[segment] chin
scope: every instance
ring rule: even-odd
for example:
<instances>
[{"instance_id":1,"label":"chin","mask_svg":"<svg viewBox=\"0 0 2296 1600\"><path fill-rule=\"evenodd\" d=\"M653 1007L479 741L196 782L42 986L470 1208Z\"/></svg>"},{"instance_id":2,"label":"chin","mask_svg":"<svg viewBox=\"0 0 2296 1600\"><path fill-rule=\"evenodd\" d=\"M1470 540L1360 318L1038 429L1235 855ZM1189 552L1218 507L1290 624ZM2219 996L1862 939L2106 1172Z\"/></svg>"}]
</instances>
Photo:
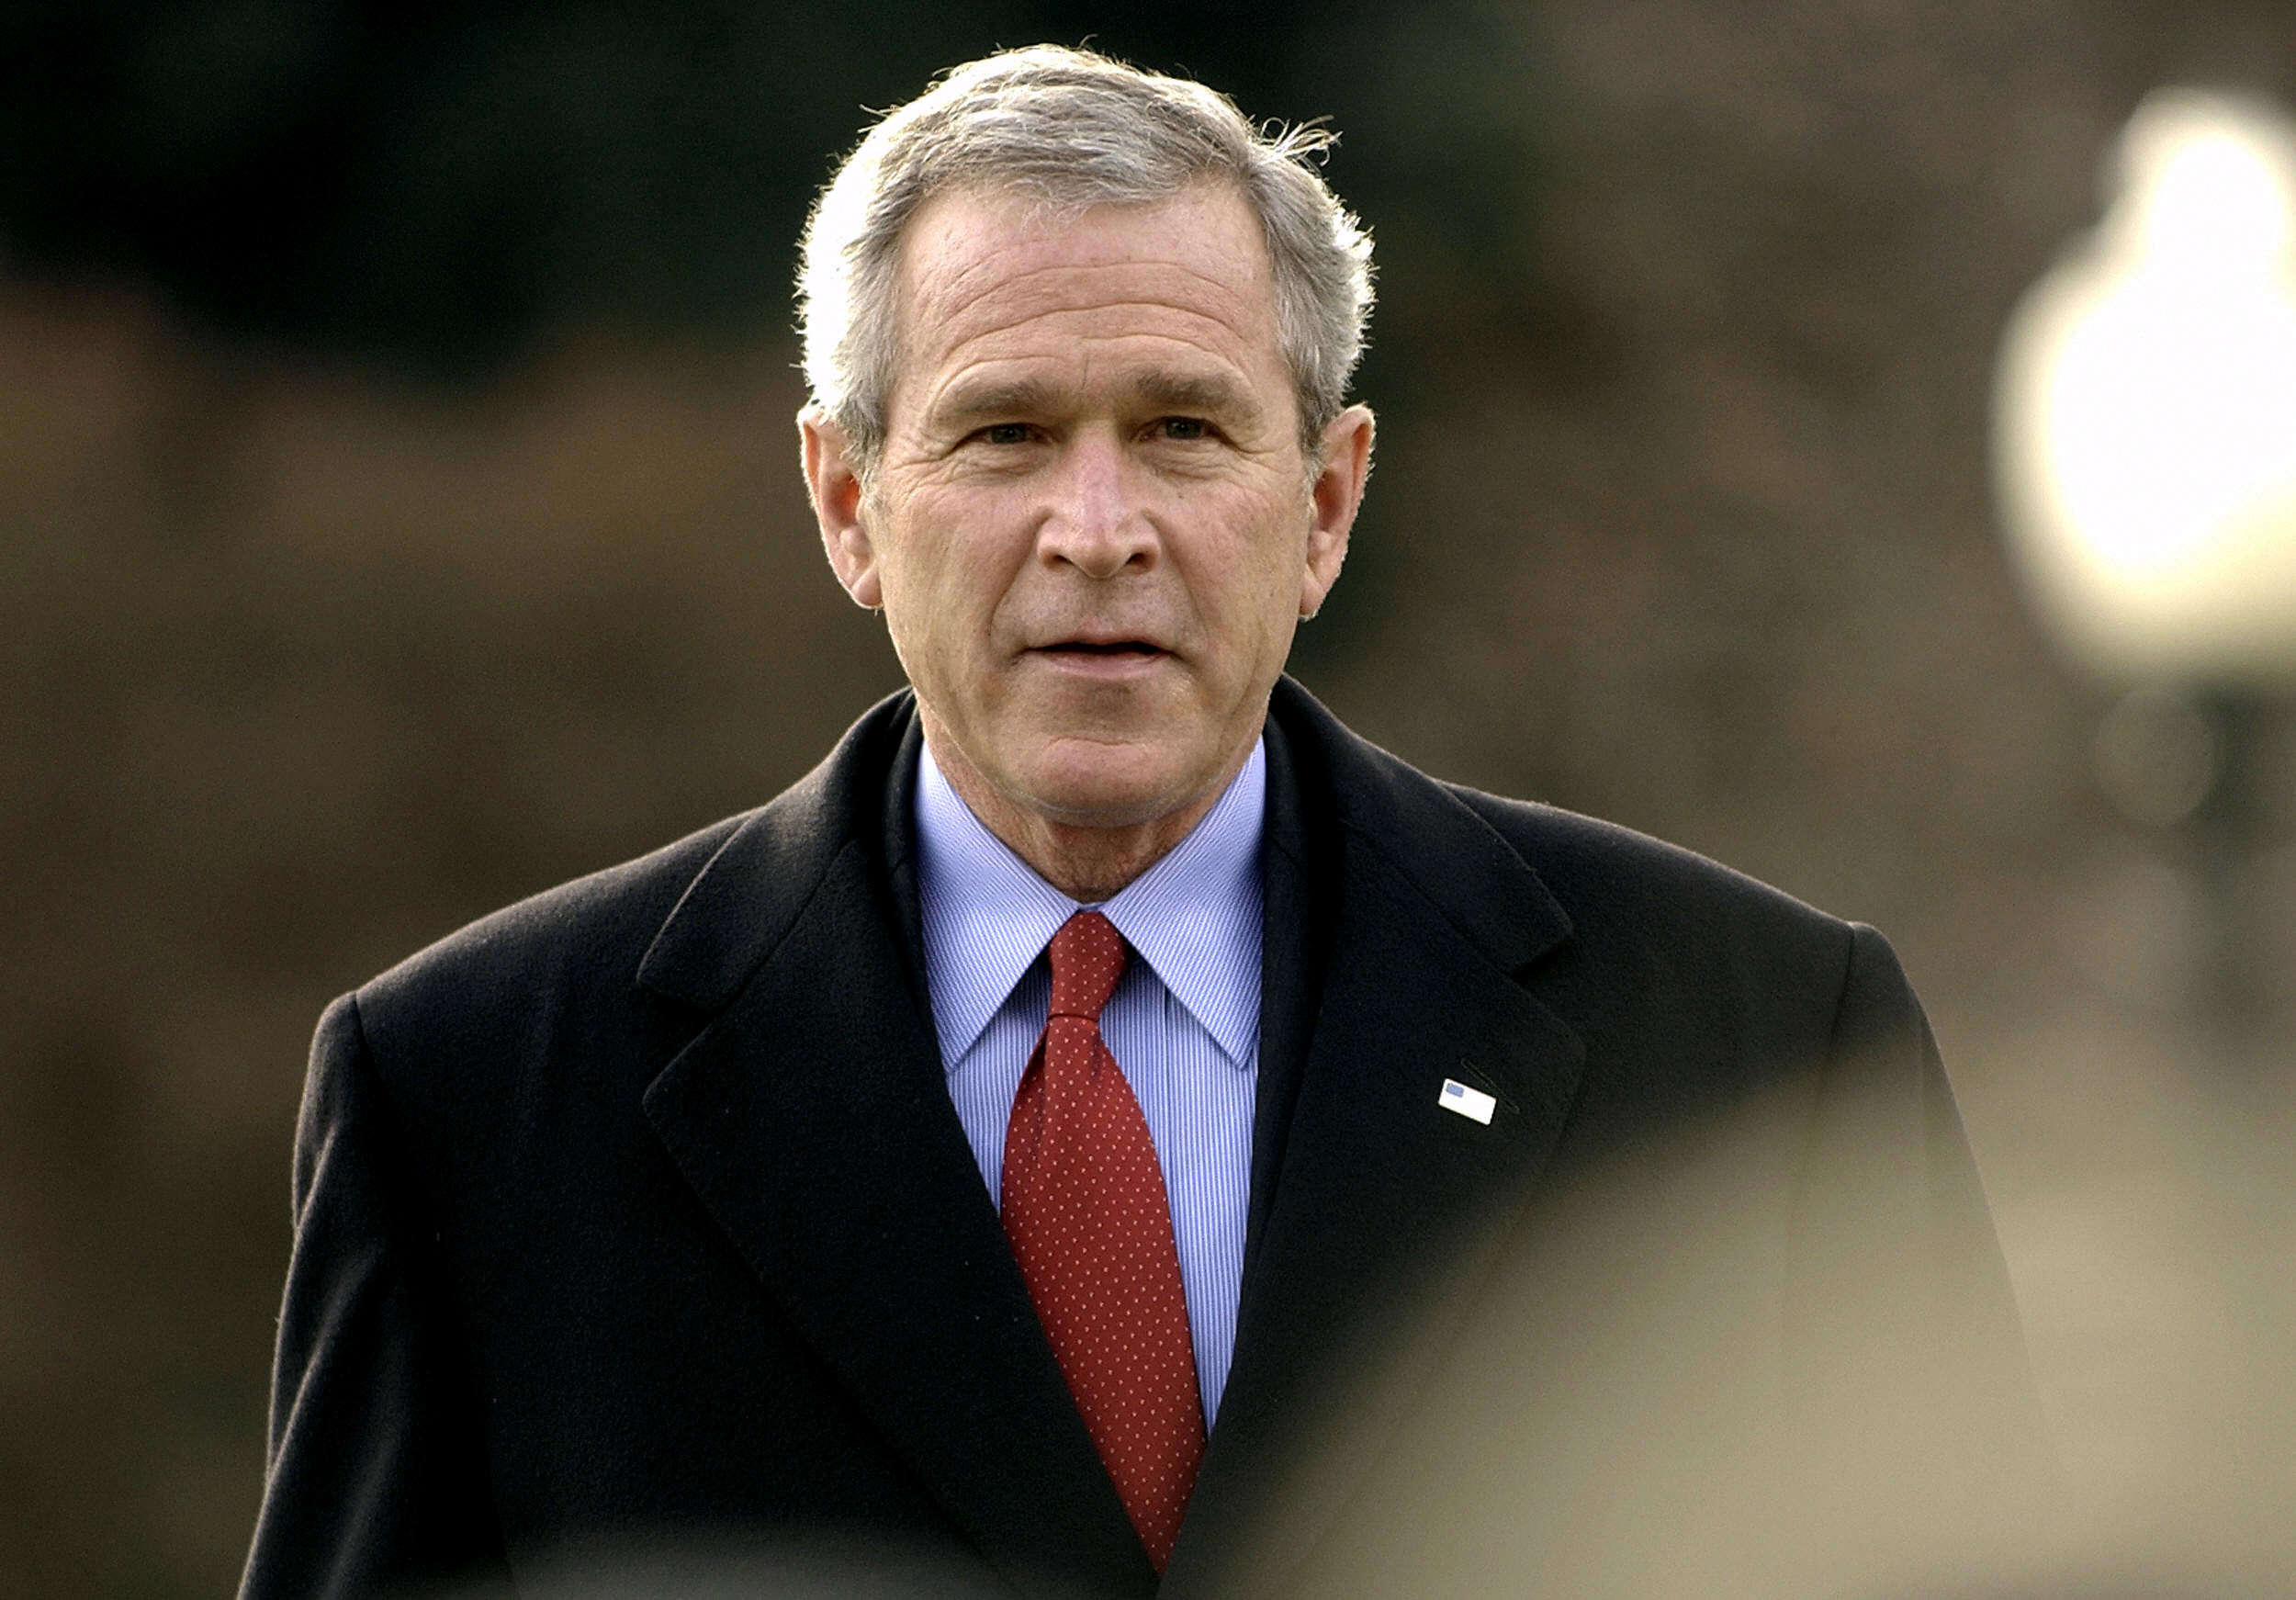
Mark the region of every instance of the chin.
<instances>
[{"instance_id":1,"label":"chin","mask_svg":"<svg viewBox=\"0 0 2296 1600\"><path fill-rule=\"evenodd\" d=\"M1118 828L1143 825L1185 808L1198 797L1202 784L1189 781L1195 774L1176 771L1172 762L1136 751L1117 752L1104 749L1099 755L1079 761L1059 761L1030 775L1026 787L1031 807L1046 817L1072 826Z\"/></svg>"}]
</instances>

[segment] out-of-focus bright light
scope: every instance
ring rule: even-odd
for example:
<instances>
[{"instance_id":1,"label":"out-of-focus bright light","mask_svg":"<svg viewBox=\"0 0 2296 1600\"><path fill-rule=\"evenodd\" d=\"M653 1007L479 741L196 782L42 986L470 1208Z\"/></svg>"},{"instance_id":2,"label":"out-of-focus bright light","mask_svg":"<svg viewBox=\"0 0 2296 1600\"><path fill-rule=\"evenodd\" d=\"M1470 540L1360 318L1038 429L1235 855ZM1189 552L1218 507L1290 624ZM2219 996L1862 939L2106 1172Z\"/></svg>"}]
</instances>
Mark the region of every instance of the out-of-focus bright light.
<instances>
[{"instance_id":1,"label":"out-of-focus bright light","mask_svg":"<svg viewBox=\"0 0 2296 1600\"><path fill-rule=\"evenodd\" d=\"M2116 165L2117 193L2100 227L2074 243L2019 305L2006 332L1996 381L1996 454L2001 508L2013 547L2043 618L2075 655L2111 676L2283 684L2296 680L2296 119L2261 99L2170 88L2148 96L2122 132Z\"/></svg>"}]
</instances>

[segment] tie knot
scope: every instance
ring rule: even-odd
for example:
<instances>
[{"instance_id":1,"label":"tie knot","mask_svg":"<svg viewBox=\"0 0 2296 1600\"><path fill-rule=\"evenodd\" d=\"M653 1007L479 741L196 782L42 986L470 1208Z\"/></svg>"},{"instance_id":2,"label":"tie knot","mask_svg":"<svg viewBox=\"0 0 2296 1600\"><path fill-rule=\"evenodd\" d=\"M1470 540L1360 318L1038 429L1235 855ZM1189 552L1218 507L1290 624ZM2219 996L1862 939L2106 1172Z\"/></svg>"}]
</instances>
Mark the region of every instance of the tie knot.
<instances>
[{"instance_id":1,"label":"tie knot","mask_svg":"<svg viewBox=\"0 0 2296 1600\"><path fill-rule=\"evenodd\" d=\"M1048 950L1052 981L1050 1015L1072 1017L1097 1023L1124 969L1129 955L1124 941L1109 919L1098 911L1080 911L1072 916L1053 935Z\"/></svg>"}]
</instances>

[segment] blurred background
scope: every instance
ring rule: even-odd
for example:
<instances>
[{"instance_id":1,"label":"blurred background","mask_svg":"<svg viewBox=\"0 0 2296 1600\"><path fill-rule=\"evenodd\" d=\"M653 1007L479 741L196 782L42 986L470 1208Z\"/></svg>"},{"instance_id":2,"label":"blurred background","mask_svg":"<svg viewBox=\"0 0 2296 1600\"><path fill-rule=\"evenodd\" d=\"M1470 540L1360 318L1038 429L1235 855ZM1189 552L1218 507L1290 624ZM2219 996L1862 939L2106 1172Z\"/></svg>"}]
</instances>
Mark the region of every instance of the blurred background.
<instances>
[{"instance_id":1,"label":"blurred background","mask_svg":"<svg viewBox=\"0 0 2296 1600\"><path fill-rule=\"evenodd\" d=\"M1123 6L942 0L793 8L718 1L13 0L0 17L0 1592L162 1599L231 1589L259 1498L269 1343L288 1242L287 1160L309 1031L325 1000L480 912L769 798L899 676L881 632L825 571L796 475L789 283L805 203L867 118L989 47L1060 39L1201 76L1263 118L1330 117L1344 136L1329 175L1378 237L1381 299L1358 391L1381 411L1379 465L1344 584L1299 645L1294 670L1357 729L1440 775L1597 813L1691 846L1890 933L1932 1013L1991 1195L2067 1475L2100 1540L2132 1549L2267 1551L2295 1510L2296 740L2270 673L2166 683L2059 650L2028 603L1995 496L1995 363L2020 299L2105 212L2115 139L2151 90L2179 84L2296 100L2296 17L2285 0L1524 0Z\"/></svg>"}]
</instances>

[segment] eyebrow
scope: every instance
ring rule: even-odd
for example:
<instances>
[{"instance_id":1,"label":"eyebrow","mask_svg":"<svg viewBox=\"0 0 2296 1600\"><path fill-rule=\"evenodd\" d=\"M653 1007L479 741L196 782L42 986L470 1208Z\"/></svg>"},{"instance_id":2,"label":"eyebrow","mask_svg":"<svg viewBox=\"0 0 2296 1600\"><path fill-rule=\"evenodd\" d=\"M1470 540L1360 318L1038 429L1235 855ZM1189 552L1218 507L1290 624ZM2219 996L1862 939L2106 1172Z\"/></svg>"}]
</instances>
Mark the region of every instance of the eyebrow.
<instances>
[{"instance_id":1,"label":"eyebrow","mask_svg":"<svg viewBox=\"0 0 2296 1600\"><path fill-rule=\"evenodd\" d=\"M1056 391L1051 386L1033 379L987 381L975 386L962 385L943 396L932 412L935 421L945 425L962 426L987 420L1039 413L1050 408Z\"/></svg>"},{"instance_id":2,"label":"eyebrow","mask_svg":"<svg viewBox=\"0 0 2296 1600\"><path fill-rule=\"evenodd\" d=\"M1172 374L1165 371L1145 374L1136 388L1140 396L1156 407L1180 411L1241 414L1253 419L1257 417L1261 407L1250 393L1223 376Z\"/></svg>"},{"instance_id":3,"label":"eyebrow","mask_svg":"<svg viewBox=\"0 0 2296 1600\"><path fill-rule=\"evenodd\" d=\"M993 420L1037 414L1057 408L1063 391L1057 387L1034 378L986 381L975 386L961 385L944 396L933 412L936 422L944 426L962 427ZM1256 422L1263 408L1250 391L1223 376L1152 371L1142 375L1133 385L1134 395L1158 410L1235 416Z\"/></svg>"}]
</instances>

